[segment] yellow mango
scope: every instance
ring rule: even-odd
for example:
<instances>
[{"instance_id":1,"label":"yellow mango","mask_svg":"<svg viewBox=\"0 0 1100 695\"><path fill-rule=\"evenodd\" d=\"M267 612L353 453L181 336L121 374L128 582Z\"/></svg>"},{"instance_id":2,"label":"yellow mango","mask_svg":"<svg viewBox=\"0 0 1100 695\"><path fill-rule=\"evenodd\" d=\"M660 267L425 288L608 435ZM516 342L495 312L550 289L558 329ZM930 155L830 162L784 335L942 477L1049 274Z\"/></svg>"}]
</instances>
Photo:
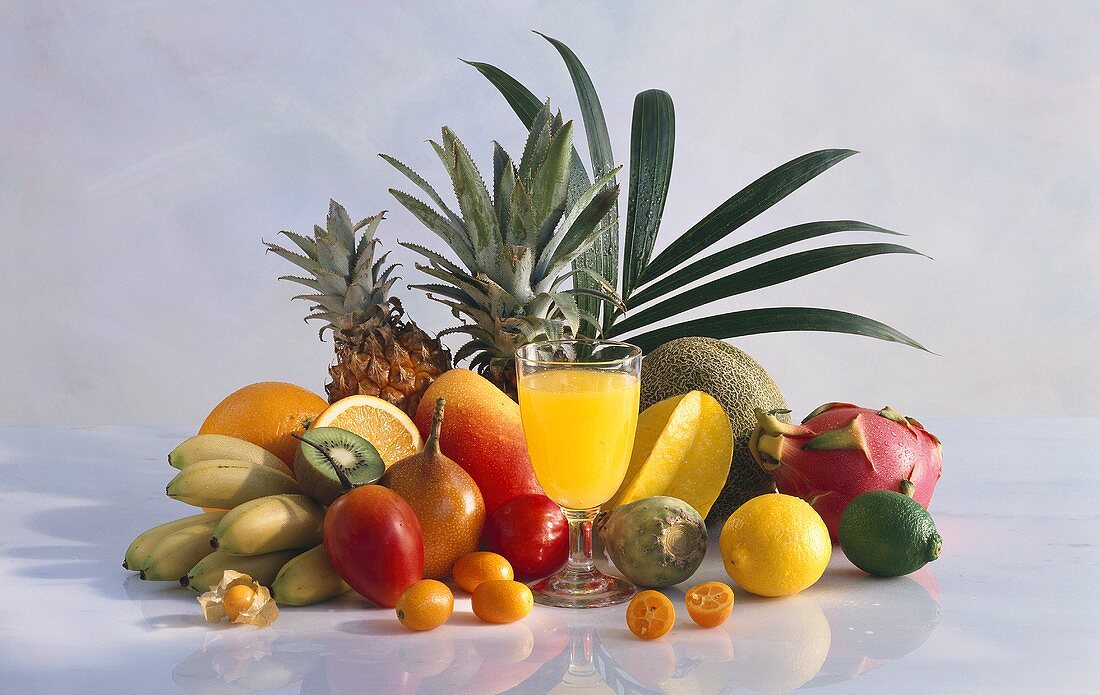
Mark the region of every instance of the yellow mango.
<instances>
[{"instance_id":1,"label":"yellow mango","mask_svg":"<svg viewBox=\"0 0 1100 695\"><path fill-rule=\"evenodd\" d=\"M729 473L734 444L730 422L720 403L706 392L693 391L655 403L640 414L630 464L623 483L606 508L612 508L651 496L666 495L688 502L704 519L721 491Z\"/></svg>"}]
</instances>

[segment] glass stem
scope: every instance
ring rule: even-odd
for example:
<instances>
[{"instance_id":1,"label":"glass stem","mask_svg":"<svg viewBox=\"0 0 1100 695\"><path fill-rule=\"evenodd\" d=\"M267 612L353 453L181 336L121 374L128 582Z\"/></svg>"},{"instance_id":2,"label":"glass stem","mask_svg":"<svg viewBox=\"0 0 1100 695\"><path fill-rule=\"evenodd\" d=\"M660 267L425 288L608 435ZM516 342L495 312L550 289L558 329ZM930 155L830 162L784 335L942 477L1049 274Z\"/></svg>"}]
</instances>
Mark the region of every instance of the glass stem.
<instances>
[{"instance_id":1,"label":"glass stem","mask_svg":"<svg viewBox=\"0 0 1100 695\"><path fill-rule=\"evenodd\" d=\"M569 555L566 567L567 571L577 574L587 574L596 571L592 555L592 538L593 520L598 512L598 508L583 510L563 509L569 526Z\"/></svg>"}]
</instances>

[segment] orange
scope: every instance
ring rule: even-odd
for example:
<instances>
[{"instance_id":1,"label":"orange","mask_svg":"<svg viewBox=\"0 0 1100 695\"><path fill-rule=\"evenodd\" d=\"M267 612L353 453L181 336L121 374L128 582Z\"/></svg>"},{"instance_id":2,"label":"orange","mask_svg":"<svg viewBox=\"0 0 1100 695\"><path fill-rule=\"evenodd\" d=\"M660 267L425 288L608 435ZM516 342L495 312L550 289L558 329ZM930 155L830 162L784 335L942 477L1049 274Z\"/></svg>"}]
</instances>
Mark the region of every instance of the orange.
<instances>
[{"instance_id":1,"label":"orange","mask_svg":"<svg viewBox=\"0 0 1100 695\"><path fill-rule=\"evenodd\" d=\"M661 592L653 590L646 590L637 594L631 601L627 608L626 617L628 627L633 634L641 639L648 640L660 638L669 632L675 623L675 610L671 601Z\"/></svg>"},{"instance_id":2,"label":"orange","mask_svg":"<svg viewBox=\"0 0 1100 695\"><path fill-rule=\"evenodd\" d=\"M734 603L734 594L732 588L722 582L710 581L692 587L685 595L685 602L689 615L696 624L705 628L715 627L725 622L729 617L732 611Z\"/></svg>"},{"instance_id":3,"label":"orange","mask_svg":"<svg viewBox=\"0 0 1100 695\"><path fill-rule=\"evenodd\" d=\"M531 612L533 605L533 594L528 586L520 582L502 579L490 579L479 584L473 593L471 604L475 616L482 621L492 623L511 623L522 619Z\"/></svg>"},{"instance_id":4,"label":"orange","mask_svg":"<svg viewBox=\"0 0 1100 695\"><path fill-rule=\"evenodd\" d=\"M304 388L286 382L260 382L240 388L222 400L209 414L199 430L199 434L219 434L237 437L261 446L277 456L292 468L298 443L290 434L304 432L318 415L328 407L326 400Z\"/></svg>"},{"instance_id":5,"label":"orange","mask_svg":"<svg viewBox=\"0 0 1100 695\"><path fill-rule=\"evenodd\" d=\"M396 614L401 624L410 629L420 631L435 629L447 621L453 611L454 599L451 590L439 580L425 579L413 583L400 596L396 605Z\"/></svg>"},{"instance_id":6,"label":"orange","mask_svg":"<svg viewBox=\"0 0 1100 695\"><path fill-rule=\"evenodd\" d=\"M421 437L415 425L406 413L388 402L373 396L355 395L339 400L326 408L312 423L312 427L336 427L350 431L368 440L376 449L387 467L400 460L420 451L423 445Z\"/></svg>"},{"instance_id":7,"label":"orange","mask_svg":"<svg viewBox=\"0 0 1100 695\"><path fill-rule=\"evenodd\" d=\"M507 559L498 554L485 551L476 551L462 556L454 564L452 568L452 575L458 585L468 592L473 593L479 584L488 580L510 580L515 579L513 569Z\"/></svg>"}]
</instances>

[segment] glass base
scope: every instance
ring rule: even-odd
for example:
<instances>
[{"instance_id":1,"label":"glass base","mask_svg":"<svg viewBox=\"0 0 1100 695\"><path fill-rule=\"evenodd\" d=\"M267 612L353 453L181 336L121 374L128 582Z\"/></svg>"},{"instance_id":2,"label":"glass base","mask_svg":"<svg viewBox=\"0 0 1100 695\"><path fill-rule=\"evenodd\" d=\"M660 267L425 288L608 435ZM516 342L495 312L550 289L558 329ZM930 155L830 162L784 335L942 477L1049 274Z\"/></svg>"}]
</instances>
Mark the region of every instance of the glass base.
<instances>
[{"instance_id":1,"label":"glass base","mask_svg":"<svg viewBox=\"0 0 1100 695\"><path fill-rule=\"evenodd\" d=\"M577 572L566 565L563 569L530 586L536 603L548 606L571 608L593 608L614 605L628 601L636 594L636 587L627 580L607 575L593 568L589 571Z\"/></svg>"}]
</instances>

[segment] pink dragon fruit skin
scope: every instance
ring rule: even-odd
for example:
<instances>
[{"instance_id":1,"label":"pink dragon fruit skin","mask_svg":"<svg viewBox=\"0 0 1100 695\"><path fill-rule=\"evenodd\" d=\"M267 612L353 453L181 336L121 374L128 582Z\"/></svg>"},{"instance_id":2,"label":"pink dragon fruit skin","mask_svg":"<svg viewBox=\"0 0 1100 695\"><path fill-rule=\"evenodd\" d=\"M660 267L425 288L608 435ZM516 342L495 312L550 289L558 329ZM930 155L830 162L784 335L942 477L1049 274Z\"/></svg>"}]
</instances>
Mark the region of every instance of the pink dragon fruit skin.
<instances>
[{"instance_id":1,"label":"pink dragon fruit skin","mask_svg":"<svg viewBox=\"0 0 1100 695\"><path fill-rule=\"evenodd\" d=\"M942 469L941 442L917 421L903 416L888 406L878 411L846 403L828 403L814 410L800 425L780 422L773 412L756 411L758 423L748 445L756 462L774 478L779 492L803 498L821 515L836 544L840 517L848 503L861 493L881 489L900 491L903 479L914 485L913 498L927 509Z\"/></svg>"}]
</instances>

